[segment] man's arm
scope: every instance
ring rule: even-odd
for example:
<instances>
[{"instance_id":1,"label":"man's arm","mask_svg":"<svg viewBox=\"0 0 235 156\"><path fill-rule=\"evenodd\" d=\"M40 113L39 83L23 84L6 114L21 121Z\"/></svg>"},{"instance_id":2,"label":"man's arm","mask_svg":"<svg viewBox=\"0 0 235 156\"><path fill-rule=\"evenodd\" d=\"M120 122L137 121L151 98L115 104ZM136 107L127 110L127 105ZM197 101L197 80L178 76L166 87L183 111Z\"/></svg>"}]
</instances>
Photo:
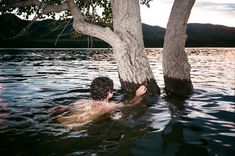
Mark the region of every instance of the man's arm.
<instances>
[{"instance_id":1,"label":"man's arm","mask_svg":"<svg viewBox=\"0 0 235 156\"><path fill-rule=\"evenodd\" d=\"M136 91L135 95L131 100L126 102L126 104L120 103L119 103L115 106L118 108L130 107L140 103L143 99L143 95L146 93L147 89L145 85L141 85Z\"/></svg>"}]
</instances>

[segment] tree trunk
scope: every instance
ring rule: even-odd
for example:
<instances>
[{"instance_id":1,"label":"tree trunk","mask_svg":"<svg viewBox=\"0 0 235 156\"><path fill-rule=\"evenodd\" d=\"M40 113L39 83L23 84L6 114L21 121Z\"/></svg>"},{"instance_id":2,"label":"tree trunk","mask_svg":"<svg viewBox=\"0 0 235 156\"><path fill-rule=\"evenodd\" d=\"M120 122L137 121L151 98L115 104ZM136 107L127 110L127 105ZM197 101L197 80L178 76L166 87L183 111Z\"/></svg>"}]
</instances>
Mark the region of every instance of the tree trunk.
<instances>
[{"instance_id":1,"label":"tree trunk","mask_svg":"<svg viewBox=\"0 0 235 156\"><path fill-rule=\"evenodd\" d=\"M190 76L190 69L191 69L185 50L185 45L187 37L186 30L187 26L187 22L192 8L194 4L195 0L175 0L172 8L167 26L166 32L164 40L163 53L163 72L164 76L165 88L166 92L169 92L177 95L184 96L189 95L193 93L193 87Z\"/></svg>"},{"instance_id":2,"label":"tree trunk","mask_svg":"<svg viewBox=\"0 0 235 156\"><path fill-rule=\"evenodd\" d=\"M141 20L140 15L139 0L111 0L111 4L113 16L113 24L114 32L119 36L122 41L122 43L118 45L113 44L113 48L114 56L117 62L118 71L121 85L122 89L127 92L133 93L137 88L140 84L144 83L147 85L148 91L151 95L160 95L160 90L155 80L148 60L146 51L144 47Z\"/></svg>"}]
</instances>

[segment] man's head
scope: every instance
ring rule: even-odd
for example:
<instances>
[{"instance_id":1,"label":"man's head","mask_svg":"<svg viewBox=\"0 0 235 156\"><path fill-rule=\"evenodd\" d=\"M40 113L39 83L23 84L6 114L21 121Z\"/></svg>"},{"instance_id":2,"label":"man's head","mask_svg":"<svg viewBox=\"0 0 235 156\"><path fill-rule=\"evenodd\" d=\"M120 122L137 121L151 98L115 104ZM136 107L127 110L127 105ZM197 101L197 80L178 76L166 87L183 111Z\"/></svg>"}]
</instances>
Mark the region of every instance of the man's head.
<instances>
[{"instance_id":1,"label":"man's head","mask_svg":"<svg viewBox=\"0 0 235 156\"><path fill-rule=\"evenodd\" d=\"M91 84L90 89L91 96L93 100L103 100L112 98L113 88L113 82L110 78L106 77L98 77L94 79Z\"/></svg>"}]
</instances>

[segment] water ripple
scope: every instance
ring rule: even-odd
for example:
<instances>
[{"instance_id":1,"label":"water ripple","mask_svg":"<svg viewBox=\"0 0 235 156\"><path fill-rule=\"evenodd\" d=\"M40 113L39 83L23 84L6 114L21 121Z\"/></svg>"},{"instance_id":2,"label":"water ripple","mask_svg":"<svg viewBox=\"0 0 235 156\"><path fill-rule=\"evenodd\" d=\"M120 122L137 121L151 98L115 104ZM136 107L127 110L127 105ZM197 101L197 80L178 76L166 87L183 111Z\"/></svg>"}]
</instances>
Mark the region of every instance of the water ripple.
<instances>
[{"instance_id":1,"label":"water ripple","mask_svg":"<svg viewBox=\"0 0 235 156\"><path fill-rule=\"evenodd\" d=\"M214 49L202 49L206 54L200 53L196 55L192 54L189 55L189 61L191 65L191 75L195 90L194 94L188 99L181 99L177 97L171 97L164 94L151 104L143 103L141 107L133 108L116 112L109 118L105 118L100 121L94 122L76 131L64 127L56 121L56 115L49 111L51 108L62 105L67 105L81 98L90 99L89 90L90 83L96 76L108 76L114 80L114 87L115 91L114 100L119 102L123 96L120 91L120 85L117 70L116 63L113 58L111 50L85 51L87 50L49 50L1 51L0 56L0 127L1 147L0 152L6 152L10 155L33 155L38 152L44 155L137 155L188 155L188 153L195 153L195 155L234 155L235 151L235 87L234 79L235 75L235 56L234 49L230 50L218 49L214 55ZM149 58L151 67L158 84L162 88L164 88L163 74L160 51L158 50L149 52Z\"/></svg>"}]
</instances>

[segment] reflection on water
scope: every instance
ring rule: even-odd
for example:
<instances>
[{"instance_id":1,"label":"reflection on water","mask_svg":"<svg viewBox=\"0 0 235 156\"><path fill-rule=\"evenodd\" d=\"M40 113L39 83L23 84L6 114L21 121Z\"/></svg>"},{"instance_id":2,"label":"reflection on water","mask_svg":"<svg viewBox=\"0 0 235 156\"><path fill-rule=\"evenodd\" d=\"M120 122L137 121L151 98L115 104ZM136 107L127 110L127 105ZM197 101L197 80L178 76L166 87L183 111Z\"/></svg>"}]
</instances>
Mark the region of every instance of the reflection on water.
<instances>
[{"instance_id":1,"label":"reflection on water","mask_svg":"<svg viewBox=\"0 0 235 156\"><path fill-rule=\"evenodd\" d=\"M55 116L48 111L51 107L70 104L78 99L85 98L89 98L89 86L91 81L98 76L108 76L114 80L114 87L116 91L114 98L115 101L119 101L123 95L119 92L120 86L118 78L116 65L112 55L111 49L104 51L78 50L50 50L0 51L0 152L6 155L123 155L181 155L230 155L235 154L235 103L234 93L235 89L234 75L235 67L235 49L187 49L190 54L189 59L192 69L191 75L195 90L195 94L188 99L182 99L168 96L163 93L156 103L151 105L145 104L141 107L126 109L120 112L116 112L109 117L94 122L86 126L83 130L77 131L73 131L66 129L61 125L55 121ZM156 79L160 88L164 87L162 72L160 49L149 50L149 60Z\"/></svg>"}]
</instances>

